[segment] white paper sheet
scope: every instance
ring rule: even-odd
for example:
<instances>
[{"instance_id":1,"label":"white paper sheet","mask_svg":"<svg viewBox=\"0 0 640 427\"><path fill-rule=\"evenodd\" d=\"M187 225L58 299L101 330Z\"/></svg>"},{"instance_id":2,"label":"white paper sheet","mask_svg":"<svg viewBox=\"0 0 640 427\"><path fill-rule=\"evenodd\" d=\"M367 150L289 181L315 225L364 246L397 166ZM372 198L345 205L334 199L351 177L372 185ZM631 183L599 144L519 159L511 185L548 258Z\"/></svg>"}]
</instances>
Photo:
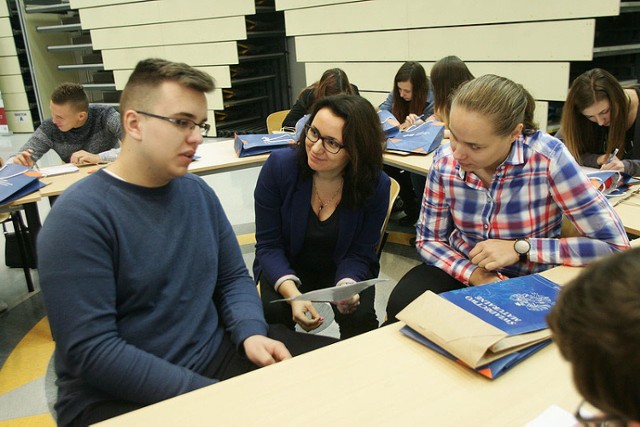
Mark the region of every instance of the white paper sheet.
<instances>
[{"instance_id":1,"label":"white paper sheet","mask_svg":"<svg viewBox=\"0 0 640 427\"><path fill-rule=\"evenodd\" d=\"M388 281L388 279L372 279L336 287L337 286L311 291L298 296L285 299L279 299L271 302L277 302L297 300L320 302L335 302L347 299L361 292L369 287L381 282Z\"/></svg>"},{"instance_id":2,"label":"white paper sheet","mask_svg":"<svg viewBox=\"0 0 640 427\"><path fill-rule=\"evenodd\" d=\"M72 164L63 164L63 165L41 168L39 171L44 177L53 176L64 174L71 173L78 171L79 169L78 167Z\"/></svg>"}]
</instances>

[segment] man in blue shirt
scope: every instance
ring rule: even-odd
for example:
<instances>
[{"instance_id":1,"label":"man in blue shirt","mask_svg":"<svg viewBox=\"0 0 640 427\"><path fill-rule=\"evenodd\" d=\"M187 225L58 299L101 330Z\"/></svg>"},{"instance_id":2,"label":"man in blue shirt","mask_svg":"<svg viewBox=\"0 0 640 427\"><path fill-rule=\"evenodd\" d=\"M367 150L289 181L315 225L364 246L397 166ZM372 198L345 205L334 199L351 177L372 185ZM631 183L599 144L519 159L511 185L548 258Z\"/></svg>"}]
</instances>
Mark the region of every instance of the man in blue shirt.
<instances>
[{"instance_id":1,"label":"man in blue shirt","mask_svg":"<svg viewBox=\"0 0 640 427\"><path fill-rule=\"evenodd\" d=\"M129 79L120 101L125 138L120 156L114 163L74 185L59 198L48 216L38 240L40 278L49 320L56 343L55 359L59 393L56 405L59 425L88 425L290 357L296 354L330 343L331 339L269 328L265 321L259 296L245 265L233 230L214 191L199 177L187 174L187 169L208 130L206 94L215 88L209 75L185 65L156 59L141 60ZM286 340L286 345L266 335Z\"/></svg>"}]
</instances>

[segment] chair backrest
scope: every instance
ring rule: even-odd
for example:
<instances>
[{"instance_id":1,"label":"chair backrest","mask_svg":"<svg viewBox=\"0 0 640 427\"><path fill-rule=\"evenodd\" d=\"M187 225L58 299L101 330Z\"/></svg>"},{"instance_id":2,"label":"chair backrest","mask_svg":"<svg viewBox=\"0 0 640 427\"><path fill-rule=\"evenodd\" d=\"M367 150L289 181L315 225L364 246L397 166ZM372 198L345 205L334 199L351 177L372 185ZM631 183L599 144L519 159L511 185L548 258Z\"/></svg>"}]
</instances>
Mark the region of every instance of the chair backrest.
<instances>
[{"instance_id":1,"label":"chair backrest","mask_svg":"<svg viewBox=\"0 0 640 427\"><path fill-rule=\"evenodd\" d=\"M378 245L377 252L378 256L380 256L388 235L386 231L395 200L398 195L400 190L400 186L398 182L394 179L390 178L391 183L390 188L389 206L388 207L386 216L381 229L380 236L380 240Z\"/></svg>"},{"instance_id":2,"label":"chair backrest","mask_svg":"<svg viewBox=\"0 0 640 427\"><path fill-rule=\"evenodd\" d=\"M271 113L267 118L266 121L267 133L273 133L280 130L285 117L286 117L290 110L282 110Z\"/></svg>"}]
</instances>

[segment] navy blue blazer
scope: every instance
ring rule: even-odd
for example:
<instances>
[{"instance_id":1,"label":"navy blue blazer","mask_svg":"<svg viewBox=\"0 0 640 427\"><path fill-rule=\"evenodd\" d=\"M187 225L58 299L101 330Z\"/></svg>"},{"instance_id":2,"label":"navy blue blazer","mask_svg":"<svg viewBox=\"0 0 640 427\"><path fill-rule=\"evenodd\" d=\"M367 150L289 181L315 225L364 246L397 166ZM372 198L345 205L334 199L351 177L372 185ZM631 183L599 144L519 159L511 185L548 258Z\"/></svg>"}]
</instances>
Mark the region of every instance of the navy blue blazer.
<instances>
[{"instance_id":1,"label":"navy blue blazer","mask_svg":"<svg viewBox=\"0 0 640 427\"><path fill-rule=\"evenodd\" d=\"M275 284L277 280L286 275L297 275L290 265L290 260L300 252L304 239L308 216L313 213L311 209L312 179L299 178L296 149L285 148L272 152L261 170L254 193L256 225L256 254L253 269L256 282L263 273L268 281ZM376 252L377 245L380 239L380 233L388 208L389 200L390 178L381 171L373 196L362 208L349 208L343 205L339 210L339 237L333 257L337 267L335 283L346 277L358 281L377 276L379 272L379 262ZM345 182L344 192L350 191Z\"/></svg>"}]
</instances>

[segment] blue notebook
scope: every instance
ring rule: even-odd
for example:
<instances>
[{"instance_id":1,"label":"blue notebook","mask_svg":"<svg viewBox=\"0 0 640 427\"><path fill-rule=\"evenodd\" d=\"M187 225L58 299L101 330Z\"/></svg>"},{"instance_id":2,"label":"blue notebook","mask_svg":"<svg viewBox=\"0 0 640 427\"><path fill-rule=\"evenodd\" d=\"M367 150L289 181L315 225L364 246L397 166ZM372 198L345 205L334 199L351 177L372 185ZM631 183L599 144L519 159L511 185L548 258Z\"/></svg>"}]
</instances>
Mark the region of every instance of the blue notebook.
<instances>
[{"instance_id":1,"label":"blue notebook","mask_svg":"<svg viewBox=\"0 0 640 427\"><path fill-rule=\"evenodd\" d=\"M7 204L19 198L36 191L43 186L38 179L39 174L24 166L16 164L10 163L4 166L0 172L0 205Z\"/></svg>"},{"instance_id":2,"label":"blue notebook","mask_svg":"<svg viewBox=\"0 0 640 427\"><path fill-rule=\"evenodd\" d=\"M453 303L479 318L505 332L510 335L516 335L547 328L545 318L555 302L560 289L559 285L537 274L533 274L480 286L472 286L439 294L439 296Z\"/></svg>"}]
</instances>

